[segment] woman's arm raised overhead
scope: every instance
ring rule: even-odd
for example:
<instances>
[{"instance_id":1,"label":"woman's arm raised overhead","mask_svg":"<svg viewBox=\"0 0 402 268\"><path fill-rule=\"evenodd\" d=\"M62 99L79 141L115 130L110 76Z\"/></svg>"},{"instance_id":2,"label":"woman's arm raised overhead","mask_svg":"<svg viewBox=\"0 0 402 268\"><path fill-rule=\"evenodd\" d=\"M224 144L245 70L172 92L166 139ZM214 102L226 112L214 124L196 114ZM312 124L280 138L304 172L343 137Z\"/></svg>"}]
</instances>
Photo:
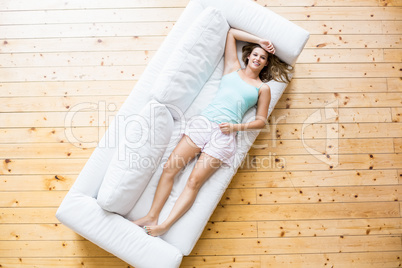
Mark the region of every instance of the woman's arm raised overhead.
<instances>
[{"instance_id":1,"label":"woman's arm raised overhead","mask_svg":"<svg viewBox=\"0 0 402 268\"><path fill-rule=\"evenodd\" d=\"M224 68L223 75L225 75L234 71L240 68L241 66L237 55L236 46L236 40L233 34L233 28L231 28L228 32L226 42L225 52L224 59Z\"/></svg>"},{"instance_id":2,"label":"woman's arm raised overhead","mask_svg":"<svg viewBox=\"0 0 402 268\"><path fill-rule=\"evenodd\" d=\"M256 36L247 32L240 30L232 28L230 30L232 33L235 39L241 41L258 44L269 53L275 54L275 49L271 42L268 40L263 39Z\"/></svg>"}]
</instances>

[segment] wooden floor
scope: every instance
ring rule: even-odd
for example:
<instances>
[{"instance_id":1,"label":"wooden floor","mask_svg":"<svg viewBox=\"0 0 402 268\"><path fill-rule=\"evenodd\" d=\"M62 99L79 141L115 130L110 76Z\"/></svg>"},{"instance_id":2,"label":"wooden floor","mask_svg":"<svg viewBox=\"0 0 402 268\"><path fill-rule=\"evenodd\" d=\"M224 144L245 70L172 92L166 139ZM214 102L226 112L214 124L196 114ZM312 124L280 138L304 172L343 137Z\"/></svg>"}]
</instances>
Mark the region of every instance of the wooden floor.
<instances>
[{"instance_id":1,"label":"wooden floor","mask_svg":"<svg viewBox=\"0 0 402 268\"><path fill-rule=\"evenodd\" d=\"M201 238L190 256L184 258L182 267L293 267L397 267L402 265L401 219L402 209L402 82L401 78L402 34L402 0L256 0L258 4L265 6L310 31L311 37L297 63L295 77L270 118L270 124L261 134L210 220ZM90 155L109 121L127 97L149 61L182 12L189 0L86 0L0 0L0 187L0 267L128 267L125 263L79 236L58 222L55 216L56 210Z\"/></svg>"}]
</instances>

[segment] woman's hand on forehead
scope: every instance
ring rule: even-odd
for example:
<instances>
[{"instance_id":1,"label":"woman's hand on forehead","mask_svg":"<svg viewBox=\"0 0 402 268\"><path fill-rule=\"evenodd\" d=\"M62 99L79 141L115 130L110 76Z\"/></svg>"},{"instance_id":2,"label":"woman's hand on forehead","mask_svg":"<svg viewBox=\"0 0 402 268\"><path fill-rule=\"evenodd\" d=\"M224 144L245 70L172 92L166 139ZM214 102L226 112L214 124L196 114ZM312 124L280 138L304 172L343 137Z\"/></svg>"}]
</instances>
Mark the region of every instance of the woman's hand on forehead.
<instances>
[{"instance_id":1,"label":"woman's hand on forehead","mask_svg":"<svg viewBox=\"0 0 402 268\"><path fill-rule=\"evenodd\" d=\"M263 49L272 54L275 54L275 49L271 41L267 40L261 39L259 43L259 44Z\"/></svg>"}]
</instances>

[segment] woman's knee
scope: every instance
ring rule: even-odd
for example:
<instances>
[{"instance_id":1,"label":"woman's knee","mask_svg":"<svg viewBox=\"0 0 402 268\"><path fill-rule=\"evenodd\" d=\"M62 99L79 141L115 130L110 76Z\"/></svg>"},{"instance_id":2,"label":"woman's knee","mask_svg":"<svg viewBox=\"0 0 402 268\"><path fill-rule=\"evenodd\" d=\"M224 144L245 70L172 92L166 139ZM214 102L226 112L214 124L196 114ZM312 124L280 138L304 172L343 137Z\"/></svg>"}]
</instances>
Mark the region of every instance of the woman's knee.
<instances>
[{"instance_id":1,"label":"woman's knee","mask_svg":"<svg viewBox=\"0 0 402 268\"><path fill-rule=\"evenodd\" d=\"M187 187L192 190L197 190L197 191L201 188L203 180L200 178L196 176L190 176L188 179L186 186Z\"/></svg>"},{"instance_id":2,"label":"woman's knee","mask_svg":"<svg viewBox=\"0 0 402 268\"><path fill-rule=\"evenodd\" d=\"M176 163L170 159L163 165L163 173L166 174L174 176L181 170L181 167Z\"/></svg>"}]
</instances>

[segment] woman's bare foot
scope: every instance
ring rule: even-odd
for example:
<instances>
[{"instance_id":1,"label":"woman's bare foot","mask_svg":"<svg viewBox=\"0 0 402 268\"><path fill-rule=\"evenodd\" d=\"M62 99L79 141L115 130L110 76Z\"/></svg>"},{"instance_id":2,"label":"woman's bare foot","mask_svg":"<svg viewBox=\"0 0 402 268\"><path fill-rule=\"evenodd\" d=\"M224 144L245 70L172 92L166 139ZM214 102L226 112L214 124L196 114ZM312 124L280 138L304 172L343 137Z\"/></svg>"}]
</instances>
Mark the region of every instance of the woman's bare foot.
<instances>
[{"instance_id":1,"label":"woman's bare foot","mask_svg":"<svg viewBox=\"0 0 402 268\"><path fill-rule=\"evenodd\" d=\"M146 216L135 221L133 221L133 223L141 227L143 227L147 225L151 225L152 226L157 224L157 220L159 219L155 218L154 218L147 215L148 216Z\"/></svg>"},{"instance_id":2,"label":"woman's bare foot","mask_svg":"<svg viewBox=\"0 0 402 268\"><path fill-rule=\"evenodd\" d=\"M143 227L149 236L150 235L156 237L161 235L168 231L169 227L165 227L164 225L155 225L153 226L145 226Z\"/></svg>"}]
</instances>

